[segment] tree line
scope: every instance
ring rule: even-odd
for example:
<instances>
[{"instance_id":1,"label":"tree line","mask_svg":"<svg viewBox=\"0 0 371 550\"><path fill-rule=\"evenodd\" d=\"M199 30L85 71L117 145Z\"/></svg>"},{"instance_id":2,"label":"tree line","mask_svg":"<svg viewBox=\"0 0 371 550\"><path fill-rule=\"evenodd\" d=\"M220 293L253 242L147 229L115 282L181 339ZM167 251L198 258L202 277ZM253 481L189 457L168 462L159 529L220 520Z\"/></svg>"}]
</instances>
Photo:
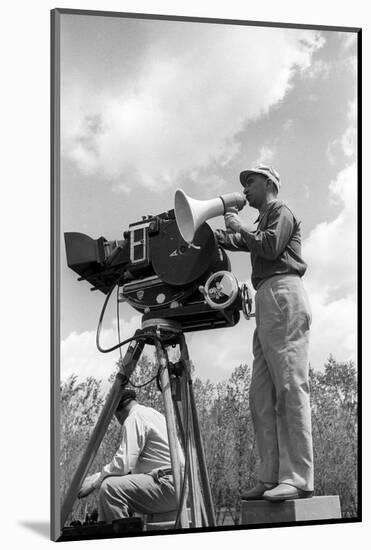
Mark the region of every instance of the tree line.
<instances>
[{"instance_id":1,"label":"tree line","mask_svg":"<svg viewBox=\"0 0 371 550\"><path fill-rule=\"evenodd\" d=\"M238 524L240 515L241 494L256 484L256 446L248 400L252 369L246 365L238 365L228 378L220 382L203 381L195 376L193 383L196 404L204 445L211 487L218 524L222 524L227 513L233 523ZM353 362L338 363L331 355L321 371L310 369L311 400L315 477L315 495L340 495L342 516L347 518L356 517L358 504L357 489L358 438L357 433L357 372ZM61 384L61 447L60 452L61 476L60 481L62 501L104 403L104 394L101 381L91 376L82 381L73 375ZM142 356L131 380L136 390L139 402L164 412L162 396L155 382L145 385L156 373L157 368L148 357ZM91 472L97 471L110 461L120 442L121 428L116 421L112 420L92 466ZM75 504L74 517L82 519L96 507L97 492ZM112 383L115 372L109 377Z\"/></svg>"}]
</instances>

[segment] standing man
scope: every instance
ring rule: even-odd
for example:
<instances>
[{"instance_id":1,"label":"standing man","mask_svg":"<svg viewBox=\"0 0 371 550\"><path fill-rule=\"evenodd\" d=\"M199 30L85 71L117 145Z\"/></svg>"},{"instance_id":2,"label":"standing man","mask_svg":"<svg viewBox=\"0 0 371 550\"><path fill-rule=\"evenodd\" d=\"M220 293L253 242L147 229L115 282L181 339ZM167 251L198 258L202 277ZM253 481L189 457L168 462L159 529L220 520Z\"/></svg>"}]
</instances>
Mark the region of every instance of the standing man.
<instances>
[{"instance_id":1,"label":"standing man","mask_svg":"<svg viewBox=\"0 0 371 550\"><path fill-rule=\"evenodd\" d=\"M122 442L111 462L103 467L102 471L92 475L86 478L79 493L79 498L87 497L94 490L99 488L99 520L109 523L116 519L128 517L132 511L144 514L166 512L177 510L177 502L172 473L170 452L165 417L155 409L138 404L135 392L131 390L124 390L115 414L117 420L123 427ZM181 462L184 466L184 456L178 441Z\"/></svg>"},{"instance_id":2,"label":"standing man","mask_svg":"<svg viewBox=\"0 0 371 550\"><path fill-rule=\"evenodd\" d=\"M250 206L259 210L257 228L246 226L237 214L237 210L231 209L225 214L226 231L218 229L215 233L218 243L227 250L240 250L250 252L252 267L252 283L255 289L256 326L253 342L254 359L250 392L250 404L260 462L257 485L241 497L245 500L263 499L274 501L310 497L313 493L313 459L309 389L308 345L311 316L308 300L301 279L306 270L306 265L301 256L301 243L300 224L288 206L277 198L280 187L280 175L271 167L260 166L241 172L240 179L247 200Z\"/></svg>"}]
</instances>

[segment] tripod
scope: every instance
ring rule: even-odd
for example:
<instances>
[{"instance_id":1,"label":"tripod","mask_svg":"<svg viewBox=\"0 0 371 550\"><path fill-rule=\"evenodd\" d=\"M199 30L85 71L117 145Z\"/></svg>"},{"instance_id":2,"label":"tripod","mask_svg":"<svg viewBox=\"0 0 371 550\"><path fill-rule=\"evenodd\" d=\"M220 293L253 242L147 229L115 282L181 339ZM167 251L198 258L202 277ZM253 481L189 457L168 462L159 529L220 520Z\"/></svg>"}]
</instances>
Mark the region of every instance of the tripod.
<instances>
[{"instance_id":1,"label":"tripod","mask_svg":"<svg viewBox=\"0 0 371 550\"><path fill-rule=\"evenodd\" d=\"M155 342L156 354L163 397L175 491L178 507L177 519L174 526L188 529L189 523L186 502L186 490L188 482L192 527L212 527L216 525L215 515L204 452L196 408L190 369L189 353L181 325L171 320L159 318L142 321L142 329L137 330L126 352L100 415L75 473L61 509L61 525L64 526L70 514L82 483L93 461L121 398L123 391L129 382L146 344ZM175 365L168 362L166 347L179 345L180 359ZM182 472L177 442L177 424L186 456L184 472Z\"/></svg>"}]
</instances>

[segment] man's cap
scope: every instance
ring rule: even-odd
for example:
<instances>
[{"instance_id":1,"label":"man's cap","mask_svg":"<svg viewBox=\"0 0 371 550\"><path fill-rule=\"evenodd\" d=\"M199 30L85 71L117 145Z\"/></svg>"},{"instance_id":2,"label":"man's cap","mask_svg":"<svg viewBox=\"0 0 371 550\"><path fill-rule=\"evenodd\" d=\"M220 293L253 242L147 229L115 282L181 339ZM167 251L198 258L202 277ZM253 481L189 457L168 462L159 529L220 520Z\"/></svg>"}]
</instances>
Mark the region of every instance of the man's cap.
<instances>
[{"instance_id":1,"label":"man's cap","mask_svg":"<svg viewBox=\"0 0 371 550\"><path fill-rule=\"evenodd\" d=\"M266 166L261 165L254 168L247 170L245 170L240 173L240 183L244 186L246 180L249 175L256 173L261 174L269 178L275 185L278 192L280 188L280 176L278 172L274 168Z\"/></svg>"},{"instance_id":2,"label":"man's cap","mask_svg":"<svg viewBox=\"0 0 371 550\"><path fill-rule=\"evenodd\" d=\"M128 404L131 401L136 399L136 391L127 389L122 392L122 393L117 409L118 410L122 408Z\"/></svg>"}]
</instances>

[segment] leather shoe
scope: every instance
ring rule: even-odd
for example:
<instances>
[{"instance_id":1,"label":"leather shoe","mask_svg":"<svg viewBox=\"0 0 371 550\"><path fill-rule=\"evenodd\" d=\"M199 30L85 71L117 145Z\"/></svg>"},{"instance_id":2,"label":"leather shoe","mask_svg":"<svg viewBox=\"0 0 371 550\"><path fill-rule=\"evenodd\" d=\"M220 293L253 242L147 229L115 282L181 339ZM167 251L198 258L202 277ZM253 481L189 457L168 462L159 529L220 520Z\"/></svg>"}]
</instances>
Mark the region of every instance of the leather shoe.
<instances>
[{"instance_id":1,"label":"leather shoe","mask_svg":"<svg viewBox=\"0 0 371 550\"><path fill-rule=\"evenodd\" d=\"M269 490L265 491L262 497L264 500L275 501L280 501L296 499L309 498L313 496L313 491L305 491L297 488L289 484L281 483L274 488Z\"/></svg>"},{"instance_id":2,"label":"leather shoe","mask_svg":"<svg viewBox=\"0 0 371 550\"><path fill-rule=\"evenodd\" d=\"M257 500L262 499L263 495L267 490L272 489L276 486L272 483L268 483L258 482L258 484L253 488L245 493L241 495L241 499L249 501L250 500Z\"/></svg>"}]
</instances>

